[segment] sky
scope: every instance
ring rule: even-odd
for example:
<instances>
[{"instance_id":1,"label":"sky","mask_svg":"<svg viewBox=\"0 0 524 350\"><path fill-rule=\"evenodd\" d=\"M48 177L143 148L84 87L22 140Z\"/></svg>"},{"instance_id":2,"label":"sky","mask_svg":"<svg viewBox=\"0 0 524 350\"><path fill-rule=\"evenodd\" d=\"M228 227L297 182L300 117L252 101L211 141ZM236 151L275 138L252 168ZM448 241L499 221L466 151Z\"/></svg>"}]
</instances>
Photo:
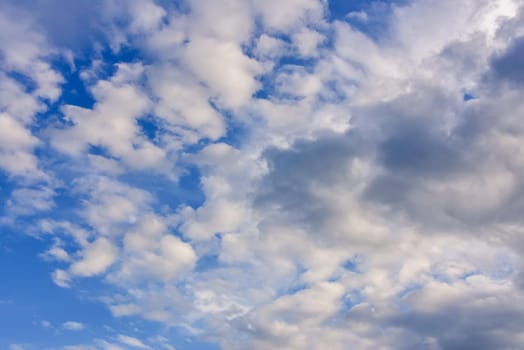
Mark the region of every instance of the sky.
<instances>
[{"instance_id":1,"label":"sky","mask_svg":"<svg viewBox=\"0 0 524 350\"><path fill-rule=\"evenodd\" d=\"M0 0L0 349L15 350L255 350L278 349L303 350L394 350L524 349L524 97L524 4L519 0L130 0Z\"/></svg>"}]
</instances>

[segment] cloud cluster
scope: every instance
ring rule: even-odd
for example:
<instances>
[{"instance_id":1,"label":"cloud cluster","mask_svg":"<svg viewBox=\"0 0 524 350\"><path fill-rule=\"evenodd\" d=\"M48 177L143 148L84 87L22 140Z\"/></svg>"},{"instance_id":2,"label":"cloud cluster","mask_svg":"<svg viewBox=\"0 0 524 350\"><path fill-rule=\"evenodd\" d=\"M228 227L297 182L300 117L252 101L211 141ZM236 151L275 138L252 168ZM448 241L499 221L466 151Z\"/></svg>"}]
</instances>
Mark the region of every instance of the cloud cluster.
<instances>
[{"instance_id":1,"label":"cloud cluster","mask_svg":"<svg viewBox=\"0 0 524 350\"><path fill-rule=\"evenodd\" d=\"M4 224L37 223L26 232L53 242L41 256L54 264L52 278L58 286L74 289L81 278L96 278L107 286L99 297L115 317L146 318L228 349L465 349L512 349L524 346L523 229L521 215L524 205L523 82L524 7L514 0L447 1L417 0L397 4L377 2L338 21L329 14L329 2L320 0L252 1L235 0L175 2L144 0L133 2L104 0L89 8L88 18L98 39L88 64L76 68L84 44L64 50L65 38L57 38L44 9L32 17L23 3L5 7L28 18L20 23L0 14L0 63L0 168L17 184L6 203ZM63 349L172 348L166 339L118 334L111 339ZM94 103L76 104L60 98L64 74L51 67L54 54L70 62L69 75L76 77ZM166 189L154 190L155 181L174 188L195 175L199 185L186 190L203 192L202 204L174 197ZM61 328L82 331L87 325L69 320ZM105 49L121 60L107 64ZM129 49L136 50L132 60L123 58ZM382 17L379 28L374 18L378 10ZM42 115L50 115L48 123L39 124Z\"/></svg>"}]
</instances>

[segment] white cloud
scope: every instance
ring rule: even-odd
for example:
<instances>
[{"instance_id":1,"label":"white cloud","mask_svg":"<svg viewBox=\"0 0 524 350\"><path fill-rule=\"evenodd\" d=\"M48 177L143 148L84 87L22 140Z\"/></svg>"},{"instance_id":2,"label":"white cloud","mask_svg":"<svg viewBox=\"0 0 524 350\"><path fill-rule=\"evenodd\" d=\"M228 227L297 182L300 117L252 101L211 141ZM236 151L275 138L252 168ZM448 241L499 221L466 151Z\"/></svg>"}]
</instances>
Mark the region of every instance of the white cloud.
<instances>
[{"instance_id":1,"label":"white cloud","mask_svg":"<svg viewBox=\"0 0 524 350\"><path fill-rule=\"evenodd\" d=\"M25 124L30 123L35 113L42 111L44 107L42 103L36 98L30 94L26 93L23 88L19 83L12 79L2 72L0 75L1 79L0 84L2 92L0 95L0 104L4 112L21 122Z\"/></svg>"},{"instance_id":2,"label":"white cloud","mask_svg":"<svg viewBox=\"0 0 524 350\"><path fill-rule=\"evenodd\" d=\"M70 345L64 347L63 350L97 350L94 346L88 345Z\"/></svg>"},{"instance_id":3,"label":"white cloud","mask_svg":"<svg viewBox=\"0 0 524 350\"><path fill-rule=\"evenodd\" d=\"M33 79L37 86L36 90L32 93L36 96L53 101L59 97L61 90L59 86L63 80L62 76L51 68L50 64L44 59L53 52L43 35L32 28L32 24L27 19L19 20L13 20L20 14L15 11L11 11L6 7L0 16L0 28L2 33L0 39L2 43L0 49L5 60L3 69L6 69L20 72Z\"/></svg>"},{"instance_id":4,"label":"white cloud","mask_svg":"<svg viewBox=\"0 0 524 350\"><path fill-rule=\"evenodd\" d=\"M98 340L97 343L103 350L123 350L123 348L113 343L108 342L104 340Z\"/></svg>"},{"instance_id":5,"label":"white cloud","mask_svg":"<svg viewBox=\"0 0 524 350\"><path fill-rule=\"evenodd\" d=\"M154 1L150 0L138 0L140 1L135 1L129 4L132 20L130 26L131 30L138 32L150 31L158 28L161 22L163 17L166 15L166 11L162 7L157 5Z\"/></svg>"},{"instance_id":6,"label":"white cloud","mask_svg":"<svg viewBox=\"0 0 524 350\"><path fill-rule=\"evenodd\" d=\"M51 274L54 283L59 286L63 288L69 288L71 279L70 275L65 271L61 269L57 269Z\"/></svg>"},{"instance_id":7,"label":"white cloud","mask_svg":"<svg viewBox=\"0 0 524 350\"><path fill-rule=\"evenodd\" d=\"M21 124L8 114L0 113L0 139L2 140L0 144L0 167L11 173L18 175L25 175L38 174L37 158L32 153L33 149L38 143L38 139L35 137Z\"/></svg>"},{"instance_id":8,"label":"white cloud","mask_svg":"<svg viewBox=\"0 0 524 350\"><path fill-rule=\"evenodd\" d=\"M85 329L85 325L82 323L74 321L68 321L64 323L63 322L62 327L63 329L71 331L79 331Z\"/></svg>"},{"instance_id":9,"label":"white cloud","mask_svg":"<svg viewBox=\"0 0 524 350\"><path fill-rule=\"evenodd\" d=\"M55 204L53 199L55 192L51 189L46 187L33 189L31 188L22 188L14 190L11 195L11 199L8 200L6 204L7 208L9 214L15 216L30 215L37 212L48 211L53 208Z\"/></svg>"},{"instance_id":10,"label":"white cloud","mask_svg":"<svg viewBox=\"0 0 524 350\"><path fill-rule=\"evenodd\" d=\"M118 335L118 340L122 343L128 345L132 347L144 349L150 349L150 347L146 345L139 339L129 336L121 334Z\"/></svg>"},{"instance_id":11,"label":"white cloud","mask_svg":"<svg viewBox=\"0 0 524 350\"><path fill-rule=\"evenodd\" d=\"M117 248L106 238L99 238L90 244L82 251L80 260L73 263L70 268L70 272L74 275L81 276L94 276L105 272L114 262L117 258L118 254Z\"/></svg>"},{"instance_id":12,"label":"white cloud","mask_svg":"<svg viewBox=\"0 0 524 350\"><path fill-rule=\"evenodd\" d=\"M254 92L259 88L259 84L254 77L262 73L262 68L258 62L244 55L240 46L234 42L222 41L210 38L198 37L192 40L187 46L183 53L183 57L188 67L199 79L209 86L214 95L218 95L219 101L223 103L225 107L232 108L236 108L246 104Z\"/></svg>"},{"instance_id":13,"label":"white cloud","mask_svg":"<svg viewBox=\"0 0 524 350\"><path fill-rule=\"evenodd\" d=\"M41 143L32 133L29 127L36 113L45 111L46 107L44 101L55 101L61 93L60 85L63 79L59 73L55 71L47 61L47 57L51 54L51 49L44 37L32 27L32 23L27 20L14 20L18 15L5 4L0 15L0 54L2 58L2 65L0 69L0 168L12 175L24 177L36 181L49 179L39 168L38 161L32 152ZM29 89L23 84L24 78L34 84L34 88ZM14 78L13 73L21 75L21 79Z\"/></svg>"},{"instance_id":14,"label":"white cloud","mask_svg":"<svg viewBox=\"0 0 524 350\"><path fill-rule=\"evenodd\" d=\"M217 38L219 40L230 41L238 43L242 43L248 40L255 26L253 19L253 9L250 2L235 0L228 0L220 2L210 2L203 0L197 0L190 3L191 9L190 18L188 24L191 34L194 35Z\"/></svg>"},{"instance_id":15,"label":"white cloud","mask_svg":"<svg viewBox=\"0 0 524 350\"><path fill-rule=\"evenodd\" d=\"M110 309L113 315L117 317L135 315L133 314L137 314L140 312L140 308L138 305L134 304L122 304L120 305L114 305L110 306Z\"/></svg>"},{"instance_id":16,"label":"white cloud","mask_svg":"<svg viewBox=\"0 0 524 350\"><path fill-rule=\"evenodd\" d=\"M306 28L302 28L301 30L293 34L293 42L298 50L299 55L306 57L317 56L318 52L317 47L326 39L323 35L316 31Z\"/></svg>"},{"instance_id":17,"label":"white cloud","mask_svg":"<svg viewBox=\"0 0 524 350\"><path fill-rule=\"evenodd\" d=\"M42 34L31 34L24 40L13 40L5 33L6 65L34 78L37 88L30 92L11 77L1 81L0 167L10 174L44 178L42 166L46 157L63 165L54 150L69 155L64 166L52 171L65 182L57 188L20 183L6 207L17 215L51 212L49 219L39 221L38 229L54 243L43 255L67 266L55 267L52 278L60 287L71 287L73 278L102 277L109 287L102 298L115 317L141 317L183 330L228 349L343 349L349 344L359 349L396 348L521 348L524 340L516 326L524 321L521 223L524 158L520 115L524 109L519 60L513 61L521 46L516 2L502 0L462 2L422 0L401 4L375 4L353 15L363 21L359 26L326 18L327 2L314 0L270 1L194 1L181 11L162 3L143 0L107 14L114 50L124 43L140 51L135 63L118 63L114 75L103 79L103 61L81 74L95 100L93 108L61 105L67 126L52 120L42 140L32 128L34 114L45 109L43 101L57 99L60 78L45 62L51 50ZM136 338L119 333L113 341L93 340L99 349L152 348ZM53 207L52 198L64 191L75 203L66 222L52 216L62 208L58 199ZM2 16L0 26L20 34L30 29L25 23L16 24ZM155 126L154 136L147 135L137 122L146 116ZM306 64L286 64L288 54L308 59ZM169 349L168 342L147 336L148 342ZM45 149L39 160L33 152L39 147ZM79 328L72 320L62 328ZM194 184L179 191L185 180ZM464 92L476 95L465 102ZM381 14L379 26L373 10Z\"/></svg>"},{"instance_id":18,"label":"white cloud","mask_svg":"<svg viewBox=\"0 0 524 350\"><path fill-rule=\"evenodd\" d=\"M145 115L150 107L150 102L147 96L135 85L143 71L143 67L139 64L128 65L119 64L117 73L108 81L100 81L92 88L92 92L97 101L93 110L71 105L64 106L64 113L67 119L74 125L70 128L53 130L51 143L60 151L73 156L81 156L91 144L105 148L110 155L122 159L126 165L138 169L158 166L165 158L165 153L140 134L135 120Z\"/></svg>"},{"instance_id":19,"label":"white cloud","mask_svg":"<svg viewBox=\"0 0 524 350\"><path fill-rule=\"evenodd\" d=\"M135 223L139 215L148 205L151 200L150 194L140 189L132 187L106 176L97 176L78 179L75 181L76 190L87 195L90 200L84 201L84 208L81 214L90 226L97 230L100 234L111 236L117 235L122 230L118 227Z\"/></svg>"},{"instance_id":20,"label":"white cloud","mask_svg":"<svg viewBox=\"0 0 524 350\"><path fill-rule=\"evenodd\" d=\"M53 260L67 262L71 260L71 258L69 254L61 245L59 240L57 240L51 248L50 248L44 253L42 255L44 258L53 259Z\"/></svg>"},{"instance_id":21,"label":"white cloud","mask_svg":"<svg viewBox=\"0 0 524 350\"><path fill-rule=\"evenodd\" d=\"M324 4L322 1L314 0L292 0L284 2L256 0L254 2L257 10L262 16L264 23L268 28L270 30L280 31L285 32L296 27L301 27L304 23L310 21L314 23L322 20L324 9Z\"/></svg>"},{"instance_id":22,"label":"white cloud","mask_svg":"<svg viewBox=\"0 0 524 350\"><path fill-rule=\"evenodd\" d=\"M266 59L275 59L287 52L287 45L284 41L274 37L268 35L264 33L258 38L256 47L255 52L259 58Z\"/></svg>"},{"instance_id":23,"label":"white cloud","mask_svg":"<svg viewBox=\"0 0 524 350\"><path fill-rule=\"evenodd\" d=\"M110 277L118 280L134 282L136 281L157 279L166 282L174 280L180 273L191 271L195 264L197 259L195 252L189 244L183 242L177 237L168 234L161 236L155 237L154 246L150 247L145 246L128 255L126 261L122 264L121 269ZM127 242L130 242L133 238L126 236Z\"/></svg>"},{"instance_id":24,"label":"white cloud","mask_svg":"<svg viewBox=\"0 0 524 350\"><path fill-rule=\"evenodd\" d=\"M149 75L153 90L159 99L159 103L155 106L155 112L159 117L164 118L167 123L168 128L173 130L176 134L181 134L183 142L192 143L196 143L200 138L207 137L212 139L216 139L224 135L225 131L225 126L221 116L211 105L209 100L211 96L207 91L196 82L192 81L191 77L178 71L177 67L169 66L165 66L150 70ZM194 137L183 128L188 128L194 131Z\"/></svg>"}]
</instances>

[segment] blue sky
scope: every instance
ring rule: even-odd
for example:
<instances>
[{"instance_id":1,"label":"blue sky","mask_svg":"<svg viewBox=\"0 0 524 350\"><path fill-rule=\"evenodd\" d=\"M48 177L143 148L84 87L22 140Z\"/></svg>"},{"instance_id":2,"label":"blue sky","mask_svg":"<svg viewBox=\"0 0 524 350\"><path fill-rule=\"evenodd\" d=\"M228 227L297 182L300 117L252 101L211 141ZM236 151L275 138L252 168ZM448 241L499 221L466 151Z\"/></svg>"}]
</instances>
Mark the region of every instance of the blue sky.
<instances>
[{"instance_id":1,"label":"blue sky","mask_svg":"<svg viewBox=\"0 0 524 350\"><path fill-rule=\"evenodd\" d=\"M524 348L523 209L524 132L522 126L524 9L518 0L399 0L393 1L247 0L77 0L0 1L0 323L0 348L9 350L236 349L505 349Z\"/></svg>"}]
</instances>

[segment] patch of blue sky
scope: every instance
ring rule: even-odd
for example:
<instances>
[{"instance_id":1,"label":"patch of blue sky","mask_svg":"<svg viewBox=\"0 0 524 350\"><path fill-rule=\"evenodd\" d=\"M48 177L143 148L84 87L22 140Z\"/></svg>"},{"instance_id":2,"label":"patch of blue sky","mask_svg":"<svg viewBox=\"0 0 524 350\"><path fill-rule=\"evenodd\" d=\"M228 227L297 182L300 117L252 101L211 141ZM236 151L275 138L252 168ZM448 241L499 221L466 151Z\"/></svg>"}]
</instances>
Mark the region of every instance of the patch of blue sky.
<instances>
[{"instance_id":1,"label":"patch of blue sky","mask_svg":"<svg viewBox=\"0 0 524 350\"><path fill-rule=\"evenodd\" d=\"M244 140L249 137L249 131L241 119L242 116L234 116L230 111L224 110L219 110L226 123L226 133L223 137L219 138L216 142L220 142L225 143L233 147L238 148L242 145Z\"/></svg>"},{"instance_id":2,"label":"patch of blue sky","mask_svg":"<svg viewBox=\"0 0 524 350\"><path fill-rule=\"evenodd\" d=\"M342 317L346 315L349 312L357 305L361 304L365 299L365 298L366 297L362 296L361 290L354 290L350 292L345 294L341 299L341 307L339 311L339 313Z\"/></svg>"},{"instance_id":3,"label":"patch of blue sky","mask_svg":"<svg viewBox=\"0 0 524 350\"><path fill-rule=\"evenodd\" d=\"M17 185L17 179L12 177L8 176L8 174L2 171L0 171L0 198L5 199L9 198L12 191ZM6 209L5 205L5 202L2 203L4 204L0 206L0 213L4 213L2 212Z\"/></svg>"},{"instance_id":4,"label":"patch of blue sky","mask_svg":"<svg viewBox=\"0 0 524 350\"><path fill-rule=\"evenodd\" d=\"M49 110L47 113L59 112L58 108L65 104L73 105L85 108L93 108L95 101L94 99L87 89L84 81L80 76L82 71L90 68L92 63L91 59L76 59L74 63L75 67L71 67L69 63L62 59L62 60L55 62L55 69L61 73L64 79L64 83L62 85L62 94L55 104L50 107L55 109Z\"/></svg>"},{"instance_id":5,"label":"patch of blue sky","mask_svg":"<svg viewBox=\"0 0 524 350\"><path fill-rule=\"evenodd\" d=\"M474 95L470 93L466 92L463 95L463 101L467 102L468 101L477 99L478 98Z\"/></svg>"},{"instance_id":6,"label":"patch of blue sky","mask_svg":"<svg viewBox=\"0 0 524 350\"><path fill-rule=\"evenodd\" d=\"M395 6L400 6L408 3L412 0L357 0L353 1L337 0L331 0L328 2L330 19L348 22L351 26L365 34L369 37L376 40L383 37L389 27L389 23L388 19L392 12Z\"/></svg>"},{"instance_id":7,"label":"patch of blue sky","mask_svg":"<svg viewBox=\"0 0 524 350\"><path fill-rule=\"evenodd\" d=\"M34 91L37 87L37 83L30 77L18 71L11 70L6 72L7 77L11 78L12 79L22 86L25 90L25 91L30 93ZM0 60L0 64L2 63Z\"/></svg>"},{"instance_id":8,"label":"patch of blue sky","mask_svg":"<svg viewBox=\"0 0 524 350\"><path fill-rule=\"evenodd\" d=\"M351 260L347 260L347 261L343 263L343 268L346 270L353 272L358 272L358 263L353 259Z\"/></svg>"},{"instance_id":9,"label":"patch of blue sky","mask_svg":"<svg viewBox=\"0 0 524 350\"><path fill-rule=\"evenodd\" d=\"M288 289L287 289L285 293L282 293L282 295L293 295L309 288L310 286L309 284L305 283L298 283L293 285Z\"/></svg>"},{"instance_id":10,"label":"patch of blue sky","mask_svg":"<svg viewBox=\"0 0 524 350\"><path fill-rule=\"evenodd\" d=\"M161 127L155 119L155 117L151 115L147 115L138 118L136 122L140 130L142 135L146 136L149 140L155 143L159 135L163 131Z\"/></svg>"},{"instance_id":11,"label":"patch of blue sky","mask_svg":"<svg viewBox=\"0 0 524 350\"><path fill-rule=\"evenodd\" d=\"M67 289L59 287L52 282L50 275L54 268L61 267L60 264L44 262L41 257L42 248L46 247L46 240L37 240L31 237L14 232L3 231L4 235L0 249L0 275L10 281L0 289L0 326L3 335L0 339L0 348L7 349L9 344L38 344L28 349L42 349L48 347L82 344L91 344L94 338L110 339L117 334L126 334L136 337L147 337L152 334L160 335L173 340L177 349L217 349L210 344L188 337L183 329L167 329L159 323L135 317L114 318L106 306L96 300L113 288L102 280L95 278L78 279L73 282L73 288ZM69 331L61 327L67 321L81 322L85 328L77 331Z\"/></svg>"},{"instance_id":12,"label":"patch of blue sky","mask_svg":"<svg viewBox=\"0 0 524 350\"><path fill-rule=\"evenodd\" d=\"M42 252L42 242L16 232L7 232L4 227L0 259L0 275L9 282L0 289L0 300L8 300L10 303L0 304L0 325L3 335L0 341L0 348L5 349L9 343L28 343L35 342L40 346L53 345L55 334L42 326L41 321L48 321L56 325L70 320L76 316L80 318L76 320L85 323L100 324L114 322L107 308L88 299L79 297L77 291L61 288L53 283L50 276L54 266L43 262L40 256ZM67 337L67 334L57 334L59 338Z\"/></svg>"},{"instance_id":13,"label":"patch of blue sky","mask_svg":"<svg viewBox=\"0 0 524 350\"><path fill-rule=\"evenodd\" d=\"M195 272L199 272L208 271L208 270L218 268L220 265L219 259L219 255L211 253L212 254L206 254L199 258L195 267Z\"/></svg>"},{"instance_id":14,"label":"patch of blue sky","mask_svg":"<svg viewBox=\"0 0 524 350\"><path fill-rule=\"evenodd\" d=\"M330 19L334 20L338 19L339 20L344 20L349 12L357 12L366 10L370 5L377 1L363 0L355 0L351 1L343 0L331 0L327 2L329 11Z\"/></svg>"}]
</instances>

